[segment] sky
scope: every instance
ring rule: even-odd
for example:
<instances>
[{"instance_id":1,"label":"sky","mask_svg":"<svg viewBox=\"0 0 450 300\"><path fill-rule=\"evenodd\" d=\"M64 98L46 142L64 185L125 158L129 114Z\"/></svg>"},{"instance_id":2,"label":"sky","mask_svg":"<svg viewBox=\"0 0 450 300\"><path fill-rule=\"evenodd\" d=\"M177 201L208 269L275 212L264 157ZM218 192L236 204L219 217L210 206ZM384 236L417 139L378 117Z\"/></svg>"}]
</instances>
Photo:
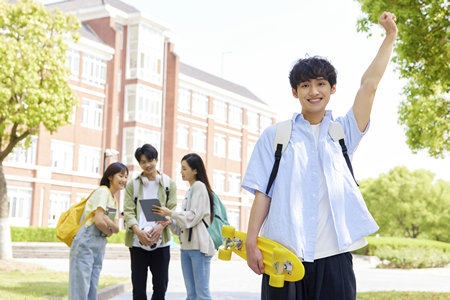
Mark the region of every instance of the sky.
<instances>
[{"instance_id":1,"label":"sky","mask_svg":"<svg viewBox=\"0 0 450 300\"><path fill-rule=\"evenodd\" d=\"M382 41L382 28L378 25L374 27L372 36L356 31L356 21L363 16L358 2L351 0L279 0L230 0L226 1L208 0L122 0L170 28L170 37L175 46L175 51L183 62L246 87L271 107L276 112L278 121L291 118L293 113L302 110L298 100L292 97L288 74L296 60L309 56L319 55L327 58L337 69L337 91L331 98L328 109L332 110L335 118L346 113L352 106L362 75L375 56ZM433 159L424 150L414 155L407 145L403 127L398 124L398 106L403 98L401 91L405 83L395 70L395 66L391 61L378 88L372 113L370 127L353 157L353 166L357 180L375 178L397 166L405 166L412 170L423 168L435 173L437 178L450 181L450 159Z\"/></svg>"},{"instance_id":2,"label":"sky","mask_svg":"<svg viewBox=\"0 0 450 300\"><path fill-rule=\"evenodd\" d=\"M356 29L356 21L363 16L358 2L350 0L296 0L282 0L278 1L260 0L231 0L225 1L201 0L126 0L126 2L151 16L171 29L171 39L175 46L175 51L183 62L246 87L276 111L278 121L291 118L292 114L301 110L298 100L292 97L288 74L296 60L309 56L319 55L328 58L338 71L337 92L332 97L328 106L333 112L335 118L346 113L352 106L362 75L375 56L383 39L381 25L374 26L371 37L366 33L358 33ZM403 127L398 124L398 105L406 97L400 94L406 80L400 80L394 65L391 61L378 88L372 113L369 131L362 140L353 158L353 165L357 179L375 178L397 166L406 166L411 170L426 169L436 174L436 177L450 182L450 158L440 159L430 158L425 150L414 155L407 145Z\"/></svg>"}]
</instances>

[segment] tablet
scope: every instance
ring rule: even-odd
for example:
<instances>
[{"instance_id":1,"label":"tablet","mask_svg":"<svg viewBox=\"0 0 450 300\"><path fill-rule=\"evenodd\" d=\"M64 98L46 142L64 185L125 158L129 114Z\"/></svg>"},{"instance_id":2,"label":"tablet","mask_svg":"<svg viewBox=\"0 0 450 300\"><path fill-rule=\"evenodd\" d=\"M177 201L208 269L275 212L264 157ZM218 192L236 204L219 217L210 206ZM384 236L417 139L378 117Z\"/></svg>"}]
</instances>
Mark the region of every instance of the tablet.
<instances>
[{"instance_id":1,"label":"tablet","mask_svg":"<svg viewBox=\"0 0 450 300\"><path fill-rule=\"evenodd\" d=\"M141 208L142 208L144 215L148 222L149 221L164 221L168 220L165 217L158 215L151 210L154 208L153 205L157 205L159 206L161 205L158 199L140 199Z\"/></svg>"}]
</instances>

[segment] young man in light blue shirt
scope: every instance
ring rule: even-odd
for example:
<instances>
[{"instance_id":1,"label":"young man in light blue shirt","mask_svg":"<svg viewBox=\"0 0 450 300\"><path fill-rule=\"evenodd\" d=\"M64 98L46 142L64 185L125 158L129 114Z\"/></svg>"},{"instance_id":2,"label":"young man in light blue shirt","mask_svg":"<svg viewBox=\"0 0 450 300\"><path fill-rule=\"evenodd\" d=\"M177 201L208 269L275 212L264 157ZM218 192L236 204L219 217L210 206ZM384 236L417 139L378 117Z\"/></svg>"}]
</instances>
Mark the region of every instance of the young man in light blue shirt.
<instances>
[{"instance_id":1,"label":"young man in light blue shirt","mask_svg":"<svg viewBox=\"0 0 450 300\"><path fill-rule=\"evenodd\" d=\"M325 59L318 56L299 60L290 73L290 80L293 96L299 100L302 107L301 114L294 114L290 141L281 159L277 176L271 189L265 194L274 160L273 146L276 130L275 125L266 129L257 142L242 184L243 188L255 194L249 222L246 244L248 266L257 274L263 274L264 268L261 252L256 245L258 234L282 244L291 250L305 262L305 277L300 281L291 283L285 282L284 288L275 288L268 285L269 277L264 274L261 295L262 299L356 299L356 284L350 251L366 246L365 236L377 231L378 227L367 209L361 194L344 159L340 145L332 139L328 133L329 127L333 119L330 111L325 110L331 96L336 90L336 73L334 67ZM361 84L353 105L346 115L335 120L341 124L345 134L345 142L350 156L356 149L360 140L368 129L370 114L376 90L388 63L397 33L396 19L393 14L386 12L381 15L379 22L386 31L386 36L375 58L362 77Z\"/></svg>"}]
</instances>

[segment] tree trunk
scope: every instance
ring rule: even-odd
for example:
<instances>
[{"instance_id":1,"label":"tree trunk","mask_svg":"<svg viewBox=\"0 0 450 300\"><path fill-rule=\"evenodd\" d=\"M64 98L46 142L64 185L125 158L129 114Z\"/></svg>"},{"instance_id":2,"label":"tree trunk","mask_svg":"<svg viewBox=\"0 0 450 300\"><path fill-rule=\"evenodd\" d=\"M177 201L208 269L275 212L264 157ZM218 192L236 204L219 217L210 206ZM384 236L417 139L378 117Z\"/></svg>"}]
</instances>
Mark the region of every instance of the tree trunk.
<instances>
[{"instance_id":1,"label":"tree trunk","mask_svg":"<svg viewBox=\"0 0 450 300\"><path fill-rule=\"evenodd\" d=\"M0 259L12 259L12 251L11 236L9 222L9 208L7 196L7 192L6 181L3 170L3 166L0 161Z\"/></svg>"}]
</instances>

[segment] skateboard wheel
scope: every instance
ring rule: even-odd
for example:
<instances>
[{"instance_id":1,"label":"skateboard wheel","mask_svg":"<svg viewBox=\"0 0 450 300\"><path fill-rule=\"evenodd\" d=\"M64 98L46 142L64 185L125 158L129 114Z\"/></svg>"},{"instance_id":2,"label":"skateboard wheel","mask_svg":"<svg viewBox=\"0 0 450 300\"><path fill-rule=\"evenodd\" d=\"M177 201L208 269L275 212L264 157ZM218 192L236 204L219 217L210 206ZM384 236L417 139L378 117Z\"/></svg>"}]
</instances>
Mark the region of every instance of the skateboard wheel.
<instances>
[{"instance_id":1,"label":"skateboard wheel","mask_svg":"<svg viewBox=\"0 0 450 300\"><path fill-rule=\"evenodd\" d=\"M222 236L232 239L234 237L235 233L235 228L229 225L224 225L222 228Z\"/></svg>"},{"instance_id":2,"label":"skateboard wheel","mask_svg":"<svg viewBox=\"0 0 450 300\"><path fill-rule=\"evenodd\" d=\"M232 253L231 249L219 249L218 256L219 259L224 260L229 260L231 259L231 255Z\"/></svg>"},{"instance_id":3,"label":"skateboard wheel","mask_svg":"<svg viewBox=\"0 0 450 300\"><path fill-rule=\"evenodd\" d=\"M288 251L286 249L278 248L274 248L273 251L273 257L274 261L281 262L283 262L287 260L288 256Z\"/></svg>"},{"instance_id":4,"label":"skateboard wheel","mask_svg":"<svg viewBox=\"0 0 450 300\"><path fill-rule=\"evenodd\" d=\"M284 286L284 276L282 275L275 274L271 274L269 280L269 284L270 286L280 288Z\"/></svg>"}]
</instances>

